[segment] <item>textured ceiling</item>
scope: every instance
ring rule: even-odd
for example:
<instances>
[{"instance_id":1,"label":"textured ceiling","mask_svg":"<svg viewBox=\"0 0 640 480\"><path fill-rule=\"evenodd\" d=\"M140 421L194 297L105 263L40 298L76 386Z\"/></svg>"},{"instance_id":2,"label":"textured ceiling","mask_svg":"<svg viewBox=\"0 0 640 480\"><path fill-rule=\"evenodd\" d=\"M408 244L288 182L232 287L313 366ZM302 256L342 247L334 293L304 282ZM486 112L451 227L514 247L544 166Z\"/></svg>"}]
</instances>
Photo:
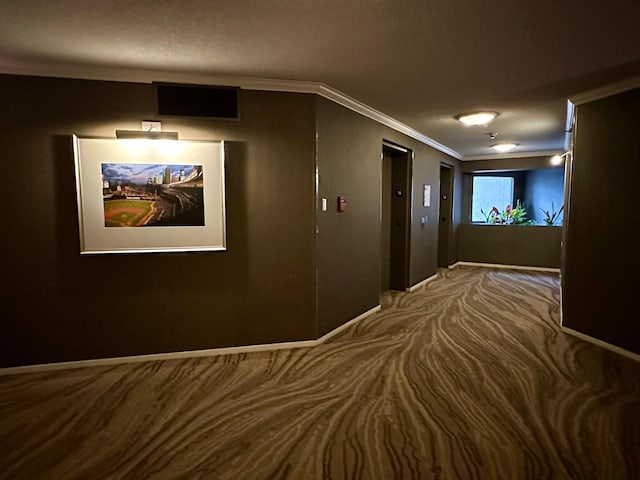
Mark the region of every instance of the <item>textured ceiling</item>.
<instances>
[{"instance_id":1,"label":"textured ceiling","mask_svg":"<svg viewBox=\"0 0 640 480\"><path fill-rule=\"evenodd\" d=\"M499 132L496 141L514 141L519 144L516 153L564 149L566 101L571 95L640 75L640 0L580 2L576 0L372 0L328 1L282 0L219 1L205 0L1 0L0 5L0 72L80 76L91 68L109 78L114 72L157 71L159 81L167 71L173 75L236 76L322 82L396 119L467 158L492 153L488 132ZM489 127L465 128L452 118L458 113L478 109L498 110L501 114Z\"/></svg>"}]
</instances>

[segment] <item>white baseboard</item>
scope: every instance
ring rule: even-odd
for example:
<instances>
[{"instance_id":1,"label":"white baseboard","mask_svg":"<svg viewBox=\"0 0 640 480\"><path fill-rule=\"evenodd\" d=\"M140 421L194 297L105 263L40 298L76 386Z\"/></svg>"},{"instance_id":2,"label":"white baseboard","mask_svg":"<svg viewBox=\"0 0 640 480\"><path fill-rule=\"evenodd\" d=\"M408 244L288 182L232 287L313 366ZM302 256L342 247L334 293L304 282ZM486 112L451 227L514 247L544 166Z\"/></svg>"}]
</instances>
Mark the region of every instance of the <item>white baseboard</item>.
<instances>
[{"instance_id":1,"label":"white baseboard","mask_svg":"<svg viewBox=\"0 0 640 480\"><path fill-rule=\"evenodd\" d=\"M323 343L333 336L366 317L380 310L381 306L379 305L340 326L316 340L311 340L229 347L199 350L152 354L95 359L43 364L20 366L16 367L0 368L0 376L28 373L35 373L95 366L104 366L156 361L193 358L266 351L315 347Z\"/></svg>"},{"instance_id":2,"label":"white baseboard","mask_svg":"<svg viewBox=\"0 0 640 480\"><path fill-rule=\"evenodd\" d=\"M361 320L381 310L381 305L377 305L377 306L373 308L353 319L344 324L339 326L316 340L314 346L319 345L323 343L340 332Z\"/></svg>"},{"instance_id":3,"label":"white baseboard","mask_svg":"<svg viewBox=\"0 0 640 480\"><path fill-rule=\"evenodd\" d=\"M438 277L437 273L426 279L406 289L407 292L413 292L417 290L429 282L436 279Z\"/></svg>"},{"instance_id":4,"label":"white baseboard","mask_svg":"<svg viewBox=\"0 0 640 480\"><path fill-rule=\"evenodd\" d=\"M480 267L495 268L512 269L525 270L542 271L549 272L560 273L560 268L540 267L533 266L513 265L501 264L483 263L473 262L459 261L454 264L449 266L450 270L459 266L469 266Z\"/></svg>"},{"instance_id":5,"label":"white baseboard","mask_svg":"<svg viewBox=\"0 0 640 480\"><path fill-rule=\"evenodd\" d=\"M565 333L614 352L621 355L636 361L640 362L640 354L637 354L611 344L580 332L567 327L561 325L561 331Z\"/></svg>"}]
</instances>

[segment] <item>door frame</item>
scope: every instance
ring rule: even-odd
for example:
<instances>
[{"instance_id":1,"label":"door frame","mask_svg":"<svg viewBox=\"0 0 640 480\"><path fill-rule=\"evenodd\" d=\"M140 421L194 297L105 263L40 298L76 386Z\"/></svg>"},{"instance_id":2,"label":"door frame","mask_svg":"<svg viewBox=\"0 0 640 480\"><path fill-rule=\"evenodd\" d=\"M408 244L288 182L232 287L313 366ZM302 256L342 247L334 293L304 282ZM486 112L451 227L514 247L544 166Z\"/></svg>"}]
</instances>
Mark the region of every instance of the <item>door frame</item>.
<instances>
[{"instance_id":1,"label":"door frame","mask_svg":"<svg viewBox=\"0 0 640 480\"><path fill-rule=\"evenodd\" d=\"M409 286L410 276L411 224L413 188L413 177L412 173L414 153L411 149L387 140L383 139L381 150L381 160L380 169L381 173L380 220L381 229L384 230L383 205L385 182L383 181L385 153L389 154L392 162L391 175L391 192L386 192L390 197L392 204L396 200L395 206L400 216L401 225L397 236L392 235L393 224L390 229L389 251L388 256L389 266L388 270L389 276L388 282L390 290L405 291ZM380 290L383 290L382 275L385 269L382 264L387 257L386 253L382 253L383 243L382 237L386 232L381 231L380 280ZM390 220L397 219L398 214L394 217L392 212Z\"/></svg>"},{"instance_id":2,"label":"door frame","mask_svg":"<svg viewBox=\"0 0 640 480\"><path fill-rule=\"evenodd\" d=\"M454 183L455 167L445 162L440 162L439 188L438 219L438 239L437 262L438 268L445 268L450 266L453 228L454 198ZM441 208L444 194L448 195L450 204L449 211L443 215ZM442 168L449 170L449 181L445 188L443 188L442 177ZM446 225L447 230L444 240L442 237L442 224ZM443 254L446 256L446 265L443 265L441 261Z\"/></svg>"}]
</instances>

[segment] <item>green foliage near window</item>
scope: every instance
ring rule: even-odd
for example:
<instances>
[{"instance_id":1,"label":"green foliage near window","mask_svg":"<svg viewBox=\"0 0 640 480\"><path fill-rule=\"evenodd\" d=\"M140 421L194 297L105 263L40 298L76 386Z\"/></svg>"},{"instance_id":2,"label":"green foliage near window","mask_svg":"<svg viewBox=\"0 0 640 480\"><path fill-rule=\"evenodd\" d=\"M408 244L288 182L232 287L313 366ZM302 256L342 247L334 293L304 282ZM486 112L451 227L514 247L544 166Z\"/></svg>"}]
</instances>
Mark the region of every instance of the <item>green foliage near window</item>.
<instances>
[{"instance_id":1,"label":"green foliage near window","mask_svg":"<svg viewBox=\"0 0 640 480\"><path fill-rule=\"evenodd\" d=\"M527 219L527 213L525 208L521 201L518 199L515 207L511 207L511 205L507 205L505 209L501 213L495 206L487 213L481 208L481 214L485 217L485 223L490 224L513 225L531 225L535 224L535 221L531 219Z\"/></svg>"},{"instance_id":2,"label":"green foliage near window","mask_svg":"<svg viewBox=\"0 0 640 480\"><path fill-rule=\"evenodd\" d=\"M558 220L560 215L564 209L564 205L560 207L560 208L556 213L553 201L552 204L551 211L542 209L541 207L540 211L544 214L544 221L547 226L553 226Z\"/></svg>"}]
</instances>

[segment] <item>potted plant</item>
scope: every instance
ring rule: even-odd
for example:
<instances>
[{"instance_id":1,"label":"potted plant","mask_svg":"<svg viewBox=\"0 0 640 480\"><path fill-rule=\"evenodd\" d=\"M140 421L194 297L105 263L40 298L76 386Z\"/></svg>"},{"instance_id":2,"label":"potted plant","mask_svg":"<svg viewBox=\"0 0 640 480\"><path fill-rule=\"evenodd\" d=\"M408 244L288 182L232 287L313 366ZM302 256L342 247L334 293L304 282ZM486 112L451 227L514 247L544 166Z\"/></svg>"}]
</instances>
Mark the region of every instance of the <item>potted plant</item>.
<instances>
[{"instance_id":1,"label":"potted plant","mask_svg":"<svg viewBox=\"0 0 640 480\"><path fill-rule=\"evenodd\" d=\"M534 221L527 218L527 213L522 202L518 199L515 207L511 207L511 205L507 205L504 211L500 212L495 206L486 214L482 208L481 212L485 217L485 223L495 224L518 225L530 225L534 223Z\"/></svg>"},{"instance_id":2,"label":"potted plant","mask_svg":"<svg viewBox=\"0 0 640 480\"><path fill-rule=\"evenodd\" d=\"M549 210L540 209L544 216L543 220L547 226L553 226L558 220L560 215L564 209L564 205L560 207L560 209L556 212L552 201L551 213Z\"/></svg>"}]
</instances>

